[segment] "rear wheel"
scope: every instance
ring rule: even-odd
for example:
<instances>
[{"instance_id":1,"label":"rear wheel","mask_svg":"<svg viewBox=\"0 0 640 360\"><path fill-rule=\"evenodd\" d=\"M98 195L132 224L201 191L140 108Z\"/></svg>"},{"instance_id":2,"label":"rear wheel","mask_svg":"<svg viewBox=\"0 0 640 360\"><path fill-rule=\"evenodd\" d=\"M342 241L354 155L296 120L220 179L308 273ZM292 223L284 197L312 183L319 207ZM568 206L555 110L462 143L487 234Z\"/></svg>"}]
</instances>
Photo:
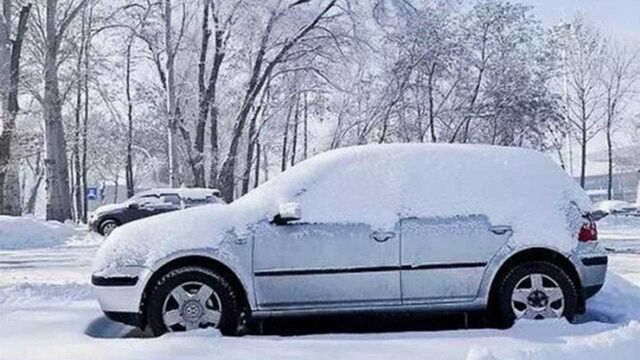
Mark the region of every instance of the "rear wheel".
<instances>
[{"instance_id":1,"label":"rear wheel","mask_svg":"<svg viewBox=\"0 0 640 360\"><path fill-rule=\"evenodd\" d=\"M539 261L526 263L513 268L502 280L498 290L496 308L496 325L501 328L511 327L516 320L524 319L537 320L565 317L569 320L573 320L577 309L578 295L576 287L570 277L559 267L551 263Z\"/></svg>"},{"instance_id":2,"label":"rear wheel","mask_svg":"<svg viewBox=\"0 0 640 360\"><path fill-rule=\"evenodd\" d=\"M238 335L241 316L240 304L232 287L222 276L205 268L195 267L185 267L171 271L162 277L155 285L150 292L147 312L148 323L154 335L158 336L167 332L184 331L213 327L219 329L223 335Z\"/></svg>"}]
</instances>

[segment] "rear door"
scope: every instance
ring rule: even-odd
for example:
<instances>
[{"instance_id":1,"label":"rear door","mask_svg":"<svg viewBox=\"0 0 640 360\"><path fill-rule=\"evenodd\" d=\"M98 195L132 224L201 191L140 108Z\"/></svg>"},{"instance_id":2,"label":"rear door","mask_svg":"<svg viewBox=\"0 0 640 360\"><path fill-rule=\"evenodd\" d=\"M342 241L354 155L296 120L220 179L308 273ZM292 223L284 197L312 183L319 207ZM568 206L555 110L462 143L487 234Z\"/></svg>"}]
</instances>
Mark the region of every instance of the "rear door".
<instances>
[{"instance_id":1,"label":"rear door","mask_svg":"<svg viewBox=\"0 0 640 360\"><path fill-rule=\"evenodd\" d=\"M468 301L475 299L487 264L500 247L504 245L511 235L510 227L491 226L486 216L475 215L444 218L406 218L401 221L402 242L401 247L401 256L402 268L401 277L402 299L404 304L411 304L437 302Z\"/></svg>"}]
</instances>

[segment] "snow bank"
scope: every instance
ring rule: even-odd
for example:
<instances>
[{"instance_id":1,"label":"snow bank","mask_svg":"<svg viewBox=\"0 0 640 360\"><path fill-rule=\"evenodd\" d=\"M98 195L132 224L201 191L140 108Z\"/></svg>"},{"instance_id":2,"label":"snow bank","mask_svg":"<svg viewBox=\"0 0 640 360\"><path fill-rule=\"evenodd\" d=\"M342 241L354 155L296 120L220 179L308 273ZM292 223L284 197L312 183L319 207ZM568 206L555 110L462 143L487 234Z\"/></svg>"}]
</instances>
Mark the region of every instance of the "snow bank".
<instances>
[{"instance_id":1,"label":"snow bank","mask_svg":"<svg viewBox=\"0 0 640 360\"><path fill-rule=\"evenodd\" d=\"M95 299L89 284L83 283L68 282L61 284L37 283L22 283L7 287L0 288L0 305L6 306L9 305L18 305L22 307L28 304L37 304L41 303L46 304L86 300Z\"/></svg>"},{"instance_id":2,"label":"snow bank","mask_svg":"<svg viewBox=\"0 0 640 360\"><path fill-rule=\"evenodd\" d=\"M612 271L608 271L605 283L602 290L587 302L587 312L584 316L589 320L611 323L622 323L633 320L640 320L640 287L639 287Z\"/></svg>"},{"instance_id":3,"label":"snow bank","mask_svg":"<svg viewBox=\"0 0 640 360\"><path fill-rule=\"evenodd\" d=\"M229 205L206 206L138 221L116 229L99 252L95 267L100 269L117 258L126 264L144 264L184 248L212 248L232 231L241 235L248 225L273 218L281 203L296 202L301 205L303 221L313 223L364 223L380 229L393 229L400 216L445 217L486 214L493 225L511 225L514 231L512 246L548 245L566 252L575 246L577 233L575 222L580 219L579 211L591 211L591 203L584 191L556 165L539 152L524 149L479 145L392 144L358 146L329 151L302 162Z\"/></svg>"},{"instance_id":4,"label":"snow bank","mask_svg":"<svg viewBox=\"0 0 640 360\"><path fill-rule=\"evenodd\" d=\"M76 233L76 229L73 225L65 224L55 221L45 221L32 217L22 217L0 216L0 250L24 249L29 248L48 247L63 244Z\"/></svg>"}]
</instances>

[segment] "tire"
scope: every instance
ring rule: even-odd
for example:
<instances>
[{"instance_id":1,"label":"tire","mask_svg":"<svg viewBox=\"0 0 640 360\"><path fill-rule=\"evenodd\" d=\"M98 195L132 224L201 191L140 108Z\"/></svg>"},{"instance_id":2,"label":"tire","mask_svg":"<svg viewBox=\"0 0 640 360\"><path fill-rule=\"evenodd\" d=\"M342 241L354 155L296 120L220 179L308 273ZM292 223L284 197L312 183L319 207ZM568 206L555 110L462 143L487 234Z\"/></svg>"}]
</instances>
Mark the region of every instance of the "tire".
<instances>
[{"instance_id":1,"label":"tire","mask_svg":"<svg viewBox=\"0 0 640 360\"><path fill-rule=\"evenodd\" d=\"M100 234L104 236L108 236L116 227L120 226L120 225L117 221L110 219L108 219L103 221L100 225Z\"/></svg>"},{"instance_id":2,"label":"tire","mask_svg":"<svg viewBox=\"0 0 640 360\"><path fill-rule=\"evenodd\" d=\"M153 334L159 336L167 332L189 330L188 325L194 326L195 322L185 325L177 324L170 327L166 325L164 317L167 309L170 309L172 305L181 315L180 319L186 319L186 306L175 308L177 302L172 294L174 290L179 288L191 291L188 286L196 286L200 284L208 286L213 292L208 298L206 308L218 313L217 323L200 324L196 326L200 328L214 326L225 336L236 336L241 334L242 312L241 303L229 282L222 276L208 269L199 267L184 267L171 271L163 276L152 287L148 297L146 312L148 324ZM197 292L193 295L188 300L196 299Z\"/></svg>"},{"instance_id":3,"label":"tire","mask_svg":"<svg viewBox=\"0 0 640 360\"><path fill-rule=\"evenodd\" d=\"M502 329L510 328L518 318L518 314L523 318L536 319L536 320L554 317L565 317L571 322L577 313L578 295L576 286L566 272L554 264L542 261L524 263L513 268L501 279L498 288L496 301L492 310L493 325ZM542 285L542 295L534 290L533 281ZM557 289L561 290L562 299L557 299L559 295ZM523 298L527 299L527 303L521 302ZM519 291L514 293L515 289Z\"/></svg>"}]
</instances>

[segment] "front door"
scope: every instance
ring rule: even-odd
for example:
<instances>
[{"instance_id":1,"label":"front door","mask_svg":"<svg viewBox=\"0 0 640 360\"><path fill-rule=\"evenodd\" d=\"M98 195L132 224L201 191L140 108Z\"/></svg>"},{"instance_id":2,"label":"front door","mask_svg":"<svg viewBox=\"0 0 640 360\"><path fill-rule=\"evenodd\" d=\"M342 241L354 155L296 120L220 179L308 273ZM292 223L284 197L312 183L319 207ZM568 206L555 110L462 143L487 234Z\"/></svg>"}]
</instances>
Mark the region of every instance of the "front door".
<instances>
[{"instance_id":1,"label":"front door","mask_svg":"<svg viewBox=\"0 0 640 360\"><path fill-rule=\"evenodd\" d=\"M398 234L393 232L376 231L366 224L342 224L330 223L316 224L294 223L279 225L263 222L257 226L254 239L254 260L255 292L260 309L311 308L350 306L397 305L400 301L399 261L400 241Z\"/></svg>"},{"instance_id":2,"label":"front door","mask_svg":"<svg viewBox=\"0 0 640 360\"><path fill-rule=\"evenodd\" d=\"M460 216L445 218L410 218L401 220L402 242L402 294L403 304L415 304L435 302L470 301L476 297L487 264L501 246L505 244L511 234L510 227L492 227L486 216Z\"/></svg>"}]
</instances>

